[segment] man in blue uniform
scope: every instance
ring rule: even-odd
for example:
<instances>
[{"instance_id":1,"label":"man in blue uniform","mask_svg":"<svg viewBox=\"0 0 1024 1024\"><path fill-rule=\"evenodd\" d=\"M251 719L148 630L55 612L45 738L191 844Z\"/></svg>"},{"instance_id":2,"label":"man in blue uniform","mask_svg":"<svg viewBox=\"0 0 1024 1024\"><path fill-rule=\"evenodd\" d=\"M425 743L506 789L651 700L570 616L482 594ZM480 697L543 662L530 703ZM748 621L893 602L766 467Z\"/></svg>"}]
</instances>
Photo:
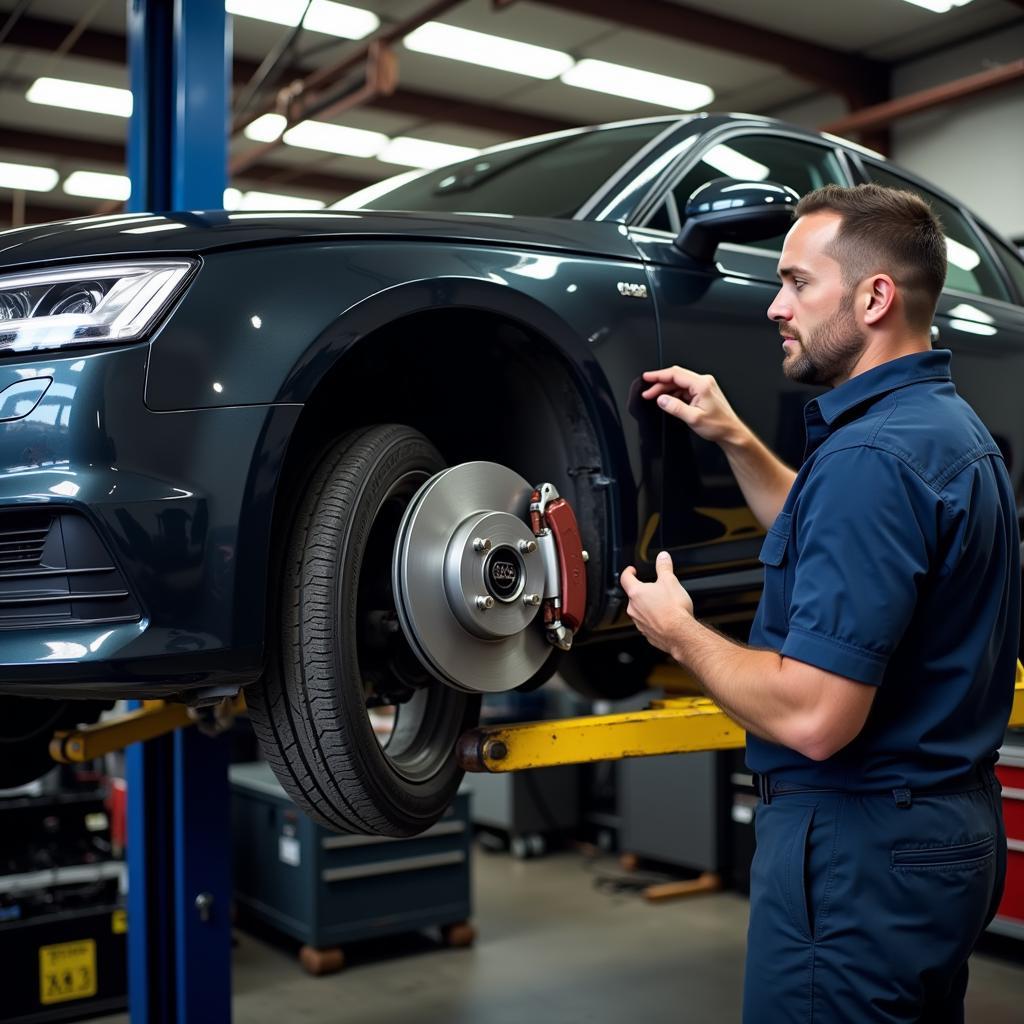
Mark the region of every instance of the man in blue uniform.
<instances>
[{"instance_id":1,"label":"man in blue uniform","mask_svg":"<svg viewBox=\"0 0 1024 1024\"><path fill-rule=\"evenodd\" d=\"M737 417L713 379L676 367L647 373L645 396L723 448L751 510L764 526L764 592L747 647L700 624L665 552L658 555L658 581L641 584L631 566L621 573L631 615L648 640L691 671L728 713L748 730L747 760L759 789L743 1016L746 1022L893 1022L962 1020L968 956L999 902L1005 873L1005 844L998 785L991 770L1010 714L1020 620L1020 553L1014 494L999 447L950 381L951 352L931 349L930 326L946 271L945 238L928 205L910 193L866 185L849 190L831 185L803 197L779 260L780 289L767 314L783 335L783 371L790 379L832 387L805 407L807 447L799 473L782 464Z\"/></svg>"}]
</instances>

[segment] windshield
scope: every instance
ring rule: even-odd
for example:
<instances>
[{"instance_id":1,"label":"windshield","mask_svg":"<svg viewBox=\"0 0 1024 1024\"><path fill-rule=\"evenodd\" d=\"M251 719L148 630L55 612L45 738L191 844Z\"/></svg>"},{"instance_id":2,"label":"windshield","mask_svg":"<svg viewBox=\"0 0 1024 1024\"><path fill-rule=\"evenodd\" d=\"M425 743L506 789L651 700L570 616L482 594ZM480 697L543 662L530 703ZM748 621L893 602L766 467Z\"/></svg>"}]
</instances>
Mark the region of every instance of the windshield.
<instances>
[{"instance_id":1,"label":"windshield","mask_svg":"<svg viewBox=\"0 0 1024 1024\"><path fill-rule=\"evenodd\" d=\"M549 137L504 147L434 171L405 173L356 193L333 208L441 212L459 212L569 218L639 149L670 126L671 121L661 120L599 129L558 137Z\"/></svg>"}]
</instances>

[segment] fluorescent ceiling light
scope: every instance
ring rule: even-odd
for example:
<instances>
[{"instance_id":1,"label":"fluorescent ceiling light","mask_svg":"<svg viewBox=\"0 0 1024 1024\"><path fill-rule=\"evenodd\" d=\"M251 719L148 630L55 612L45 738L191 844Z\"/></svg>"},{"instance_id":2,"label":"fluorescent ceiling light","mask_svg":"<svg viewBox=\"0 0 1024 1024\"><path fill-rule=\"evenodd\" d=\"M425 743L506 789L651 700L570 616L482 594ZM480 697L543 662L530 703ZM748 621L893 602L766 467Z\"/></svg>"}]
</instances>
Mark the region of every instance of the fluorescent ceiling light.
<instances>
[{"instance_id":1,"label":"fluorescent ceiling light","mask_svg":"<svg viewBox=\"0 0 1024 1024\"><path fill-rule=\"evenodd\" d=\"M436 168L478 155L480 151L473 148L436 142L409 137L396 137L376 156L379 160L390 163L426 169Z\"/></svg>"},{"instance_id":2,"label":"fluorescent ceiling light","mask_svg":"<svg viewBox=\"0 0 1024 1024\"><path fill-rule=\"evenodd\" d=\"M382 133L314 121L304 121L285 132L283 140L288 145L339 154L366 158L374 156L389 142L388 137Z\"/></svg>"},{"instance_id":3,"label":"fluorescent ceiling light","mask_svg":"<svg viewBox=\"0 0 1024 1024\"><path fill-rule=\"evenodd\" d=\"M331 205L330 210L356 210L362 208L365 204L385 196L402 185L419 177L423 174L423 170L414 170L398 174L354 192Z\"/></svg>"},{"instance_id":4,"label":"fluorescent ceiling light","mask_svg":"<svg viewBox=\"0 0 1024 1024\"><path fill-rule=\"evenodd\" d=\"M973 271L979 264L981 259L979 254L972 248L946 236L945 240L948 260L957 267L968 272Z\"/></svg>"},{"instance_id":5,"label":"fluorescent ceiling light","mask_svg":"<svg viewBox=\"0 0 1024 1024\"><path fill-rule=\"evenodd\" d=\"M452 59L547 80L554 79L573 66L573 57L560 51L435 22L428 22L404 38L405 47L416 52Z\"/></svg>"},{"instance_id":6,"label":"fluorescent ceiling light","mask_svg":"<svg viewBox=\"0 0 1024 1024\"><path fill-rule=\"evenodd\" d=\"M274 113L267 113L253 121L245 127L243 134L250 139L262 142L273 142L279 137L287 122L286 118L282 115Z\"/></svg>"},{"instance_id":7,"label":"fluorescent ceiling light","mask_svg":"<svg viewBox=\"0 0 1024 1024\"><path fill-rule=\"evenodd\" d=\"M931 11L935 13L946 13L955 7L960 7L965 5L972 0L904 0L914 5Z\"/></svg>"},{"instance_id":8,"label":"fluorescent ceiling light","mask_svg":"<svg viewBox=\"0 0 1024 1024\"><path fill-rule=\"evenodd\" d=\"M376 30L380 24L379 17L370 11L327 0L313 0L303 21L307 5L306 0L225 0L225 10L229 13L291 27L297 26L302 19L304 29L349 39L361 39Z\"/></svg>"},{"instance_id":9,"label":"fluorescent ceiling light","mask_svg":"<svg viewBox=\"0 0 1024 1024\"><path fill-rule=\"evenodd\" d=\"M320 200L306 198L290 195L253 191L242 194L237 210L259 210L268 211L291 210L316 210L323 209L326 204Z\"/></svg>"},{"instance_id":10,"label":"fluorescent ceiling light","mask_svg":"<svg viewBox=\"0 0 1024 1024\"><path fill-rule=\"evenodd\" d=\"M561 75L561 81L573 86L659 105L689 111L708 105L714 98L714 91L705 85L594 59L583 59Z\"/></svg>"},{"instance_id":11,"label":"fluorescent ceiling light","mask_svg":"<svg viewBox=\"0 0 1024 1024\"><path fill-rule=\"evenodd\" d=\"M51 191L56 185L59 179L58 171L50 168L38 166L0 162L0 188L41 192Z\"/></svg>"},{"instance_id":12,"label":"fluorescent ceiling light","mask_svg":"<svg viewBox=\"0 0 1024 1024\"><path fill-rule=\"evenodd\" d=\"M307 30L349 39L361 39L375 31L380 26L380 21L376 14L370 11L327 0L313 0L302 26Z\"/></svg>"},{"instance_id":13,"label":"fluorescent ceiling light","mask_svg":"<svg viewBox=\"0 0 1024 1024\"><path fill-rule=\"evenodd\" d=\"M715 145L707 154L702 157L702 161L729 177L744 181L763 181L767 179L770 172L767 166L744 155L724 144Z\"/></svg>"},{"instance_id":14,"label":"fluorescent ceiling light","mask_svg":"<svg viewBox=\"0 0 1024 1024\"><path fill-rule=\"evenodd\" d=\"M131 183L127 176L114 174L84 171L74 171L64 182L63 189L67 194L90 198L125 201L130 197Z\"/></svg>"},{"instance_id":15,"label":"fluorescent ceiling light","mask_svg":"<svg viewBox=\"0 0 1024 1024\"><path fill-rule=\"evenodd\" d=\"M229 187L224 190L222 202L224 210L230 211L238 208L242 200L242 192L236 188Z\"/></svg>"},{"instance_id":16,"label":"fluorescent ceiling light","mask_svg":"<svg viewBox=\"0 0 1024 1024\"><path fill-rule=\"evenodd\" d=\"M131 117L133 105L130 90L46 77L39 77L28 90L25 97L30 102L122 117Z\"/></svg>"}]
</instances>

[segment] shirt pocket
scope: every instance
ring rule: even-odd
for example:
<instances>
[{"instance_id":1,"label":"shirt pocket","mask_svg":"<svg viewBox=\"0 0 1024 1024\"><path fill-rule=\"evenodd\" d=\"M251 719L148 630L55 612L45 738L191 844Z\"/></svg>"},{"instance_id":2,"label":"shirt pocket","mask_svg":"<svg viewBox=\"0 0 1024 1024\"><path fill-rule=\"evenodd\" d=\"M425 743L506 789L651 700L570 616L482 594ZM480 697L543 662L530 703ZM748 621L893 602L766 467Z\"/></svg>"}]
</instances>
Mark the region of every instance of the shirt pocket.
<instances>
[{"instance_id":1,"label":"shirt pocket","mask_svg":"<svg viewBox=\"0 0 1024 1024\"><path fill-rule=\"evenodd\" d=\"M789 542L792 514L781 511L767 533L758 558L766 566L778 567L784 563Z\"/></svg>"}]
</instances>

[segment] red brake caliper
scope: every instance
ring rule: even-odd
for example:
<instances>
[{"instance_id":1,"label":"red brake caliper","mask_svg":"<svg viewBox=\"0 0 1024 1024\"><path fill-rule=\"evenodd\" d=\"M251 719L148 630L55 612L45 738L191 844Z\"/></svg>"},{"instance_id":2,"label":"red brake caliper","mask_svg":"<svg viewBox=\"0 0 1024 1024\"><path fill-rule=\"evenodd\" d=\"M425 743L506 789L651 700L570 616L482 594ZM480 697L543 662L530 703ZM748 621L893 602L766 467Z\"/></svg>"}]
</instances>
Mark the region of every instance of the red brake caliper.
<instances>
[{"instance_id":1,"label":"red brake caliper","mask_svg":"<svg viewBox=\"0 0 1024 1024\"><path fill-rule=\"evenodd\" d=\"M589 557L583 548L576 517L571 507L551 483L544 483L531 492L530 523L544 560L545 576L543 619L548 640L563 650L569 650L584 617L586 605L586 563Z\"/></svg>"}]
</instances>

